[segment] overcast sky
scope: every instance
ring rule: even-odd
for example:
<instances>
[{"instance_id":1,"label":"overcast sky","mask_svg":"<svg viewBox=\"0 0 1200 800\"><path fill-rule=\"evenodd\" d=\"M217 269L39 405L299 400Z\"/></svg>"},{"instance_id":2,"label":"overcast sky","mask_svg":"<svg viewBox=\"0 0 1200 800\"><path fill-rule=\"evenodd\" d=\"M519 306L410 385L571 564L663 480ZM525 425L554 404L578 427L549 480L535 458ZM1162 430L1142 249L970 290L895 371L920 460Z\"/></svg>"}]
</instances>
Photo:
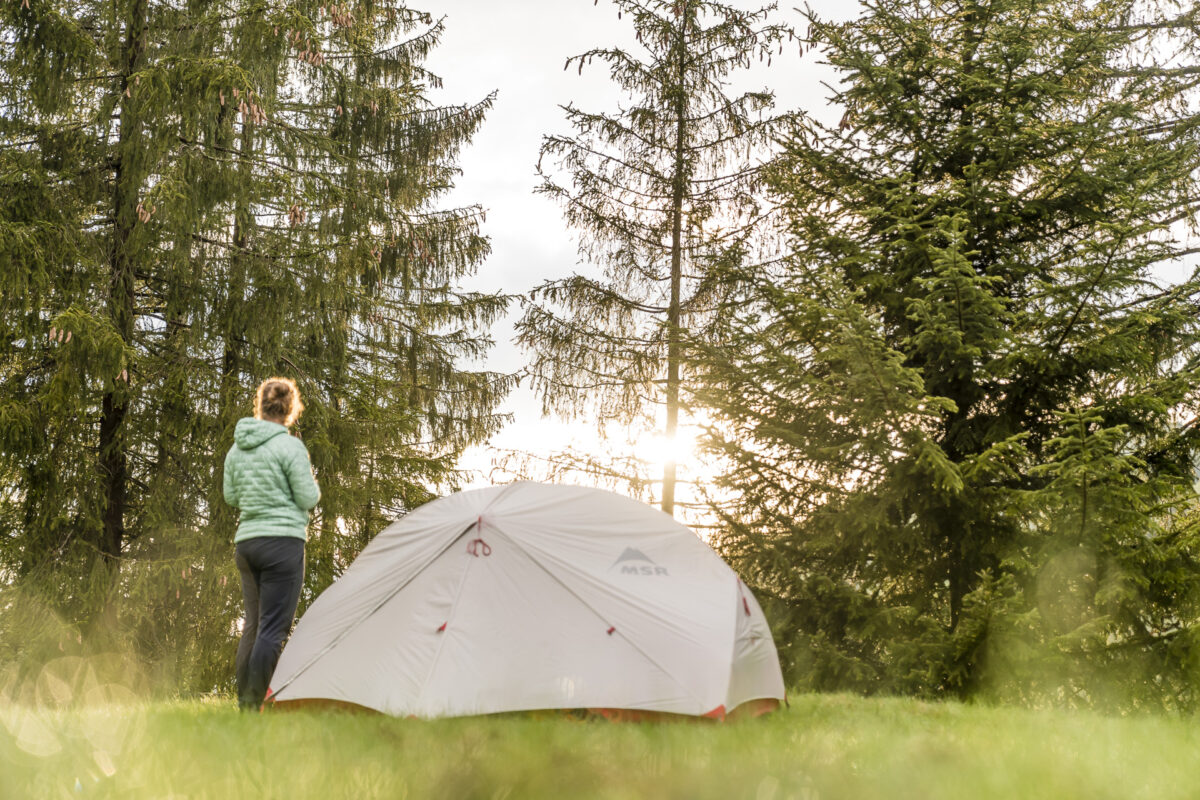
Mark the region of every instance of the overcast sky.
<instances>
[{"instance_id":1,"label":"overcast sky","mask_svg":"<svg viewBox=\"0 0 1200 800\"><path fill-rule=\"evenodd\" d=\"M610 0L524 0L506 3L488 0L431 0L413 4L445 18L447 32L425 65L444 80L444 88L432 94L435 101L445 104L474 103L494 90L498 93L494 108L459 163L463 172L446 205L482 204L487 210L486 232L494 250L469 288L523 294L545 279L568 275L580 267L574 241L558 207L532 191L536 184L535 165L543 135L570 132L559 106L570 102L588 111L614 111L621 97L598 62L580 74L562 69L567 57L598 47L634 47L629 19L620 20ZM833 78L816 54L785 54L768 69L764 65L737 76L731 90L768 88L776 94L778 110L801 108L824 118L838 113L827 106L828 89L820 84ZM571 443L586 449L593 440L589 428L541 418L539 400L524 386L510 397L505 409L515 415L514 423L492 440L492 447L522 449L545 454ZM486 367L507 372L519 371L527 357L511 343L512 326L520 312L516 310L493 331L497 343ZM809 5L824 18L846 18L856 11L858 3L811 0ZM477 447L463 459L465 469L487 470L493 451ZM804 29L802 18L789 5L775 19ZM481 473L472 485L486 485L490 480ZM751 9L760 4L734 1L734 5Z\"/></svg>"}]
</instances>

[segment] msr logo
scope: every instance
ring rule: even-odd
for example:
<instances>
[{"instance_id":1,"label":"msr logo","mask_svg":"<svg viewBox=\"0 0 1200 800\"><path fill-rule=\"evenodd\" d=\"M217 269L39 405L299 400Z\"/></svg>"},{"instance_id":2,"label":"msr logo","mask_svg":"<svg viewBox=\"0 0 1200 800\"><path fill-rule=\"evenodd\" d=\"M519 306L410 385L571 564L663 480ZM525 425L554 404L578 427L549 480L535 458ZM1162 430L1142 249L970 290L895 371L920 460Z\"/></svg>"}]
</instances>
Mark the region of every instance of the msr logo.
<instances>
[{"instance_id":1,"label":"msr logo","mask_svg":"<svg viewBox=\"0 0 1200 800\"><path fill-rule=\"evenodd\" d=\"M614 562L610 569L620 567L621 574L640 575L669 575L667 568L658 565L642 552L634 548L626 548Z\"/></svg>"}]
</instances>

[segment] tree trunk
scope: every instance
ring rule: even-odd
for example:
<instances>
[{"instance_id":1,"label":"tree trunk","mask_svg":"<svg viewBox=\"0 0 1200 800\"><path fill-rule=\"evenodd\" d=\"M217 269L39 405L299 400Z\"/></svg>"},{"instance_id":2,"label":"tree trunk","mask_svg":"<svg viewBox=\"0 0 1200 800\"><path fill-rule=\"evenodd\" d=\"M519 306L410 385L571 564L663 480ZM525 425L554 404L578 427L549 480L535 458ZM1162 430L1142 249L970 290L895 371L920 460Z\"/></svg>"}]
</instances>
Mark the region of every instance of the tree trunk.
<instances>
[{"instance_id":1,"label":"tree trunk","mask_svg":"<svg viewBox=\"0 0 1200 800\"><path fill-rule=\"evenodd\" d=\"M235 204L231 252L226 283L226 324L220 380L216 432L222 445L231 441L232 430L241 412L238 400L242 390L241 384L244 367L242 352L245 329L244 319L248 269L247 263L249 238L247 230L251 223L250 210L242 195ZM222 538L232 543L236 519L234 510L223 501L223 464L222 460L217 462L210 519ZM243 121L240 135L239 152L245 182L252 179L248 166L253 144L253 132L250 123Z\"/></svg>"},{"instance_id":2,"label":"tree trunk","mask_svg":"<svg viewBox=\"0 0 1200 800\"><path fill-rule=\"evenodd\" d=\"M134 330L134 260L131 252L134 229L137 222L137 204L141 181L139 173L130 167L131 157L141 146L140 124L131 117L131 101L124 95L130 84L130 76L140 68L145 46L147 18L146 0L133 0L127 25L124 52L125 62L120 89L122 94L115 168L113 203L114 226L110 262L108 313L114 328L126 346L132 342ZM120 557L126 533L125 523L128 483L128 445L127 424L130 376L127 372L124 386L114 378L112 386L103 397L99 436L99 463L105 501L101 539L99 549L106 562L115 563Z\"/></svg>"},{"instance_id":3,"label":"tree trunk","mask_svg":"<svg viewBox=\"0 0 1200 800\"><path fill-rule=\"evenodd\" d=\"M664 465L662 511L674 515L677 466L673 447L678 425L681 353L680 328L680 311L682 239L682 214L686 174L684 164L686 96L686 31L688 16L687 3L684 4L680 25L678 52L678 79L676 105L677 120L673 178L670 295L668 314L668 338L665 435L668 446L672 448Z\"/></svg>"}]
</instances>

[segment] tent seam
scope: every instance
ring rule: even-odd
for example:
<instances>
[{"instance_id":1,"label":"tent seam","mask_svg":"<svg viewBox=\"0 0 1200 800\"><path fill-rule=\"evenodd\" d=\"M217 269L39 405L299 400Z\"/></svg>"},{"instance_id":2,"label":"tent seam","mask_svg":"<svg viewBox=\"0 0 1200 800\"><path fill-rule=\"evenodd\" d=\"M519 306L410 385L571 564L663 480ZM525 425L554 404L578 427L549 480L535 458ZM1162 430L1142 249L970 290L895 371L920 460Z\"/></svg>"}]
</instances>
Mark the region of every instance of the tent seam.
<instances>
[{"instance_id":1,"label":"tent seam","mask_svg":"<svg viewBox=\"0 0 1200 800\"><path fill-rule=\"evenodd\" d=\"M436 651L431 661L427 674L416 695L414 706L419 708L428 686L434 674L447 639L444 630ZM469 574L475 559L468 559L454 596L451 602L446 622L452 621ZM466 535L466 531L460 535L459 539ZM478 526L481 528L478 521L472 527Z\"/></svg>"}]
</instances>

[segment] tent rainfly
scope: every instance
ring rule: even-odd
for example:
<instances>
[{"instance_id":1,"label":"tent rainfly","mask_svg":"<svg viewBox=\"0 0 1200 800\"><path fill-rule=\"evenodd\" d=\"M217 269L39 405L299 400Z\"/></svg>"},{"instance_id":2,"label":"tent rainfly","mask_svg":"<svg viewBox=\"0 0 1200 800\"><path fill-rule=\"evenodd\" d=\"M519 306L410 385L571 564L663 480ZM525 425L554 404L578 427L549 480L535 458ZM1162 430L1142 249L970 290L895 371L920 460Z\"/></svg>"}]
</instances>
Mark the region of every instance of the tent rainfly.
<instances>
[{"instance_id":1,"label":"tent rainfly","mask_svg":"<svg viewBox=\"0 0 1200 800\"><path fill-rule=\"evenodd\" d=\"M358 706L397 716L440 717L542 709L591 709L612 717L637 719L667 714L722 718L774 709L784 697L784 686L772 636L758 602L729 566L687 527L642 502L598 489L523 482L454 494L424 505L383 530L303 616L279 661L267 702L280 707L318 702Z\"/></svg>"}]
</instances>

